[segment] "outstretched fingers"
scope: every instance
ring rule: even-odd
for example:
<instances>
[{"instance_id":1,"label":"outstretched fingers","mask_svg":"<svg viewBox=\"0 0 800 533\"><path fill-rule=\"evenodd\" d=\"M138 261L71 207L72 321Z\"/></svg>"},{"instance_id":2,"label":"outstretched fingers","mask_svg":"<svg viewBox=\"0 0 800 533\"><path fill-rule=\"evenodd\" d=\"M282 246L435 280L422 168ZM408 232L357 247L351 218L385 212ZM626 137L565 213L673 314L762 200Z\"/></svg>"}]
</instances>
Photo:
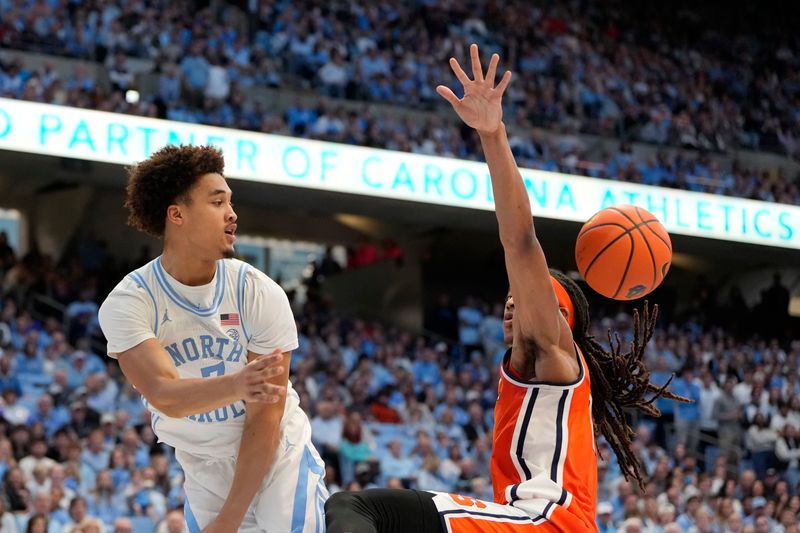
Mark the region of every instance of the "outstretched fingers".
<instances>
[{"instance_id":1,"label":"outstretched fingers","mask_svg":"<svg viewBox=\"0 0 800 533\"><path fill-rule=\"evenodd\" d=\"M451 104L451 105L456 106L460 102L459 98L455 95L451 89L443 85L436 86L436 92Z\"/></svg>"},{"instance_id":2,"label":"outstretched fingers","mask_svg":"<svg viewBox=\"0 0 800 533\"><path fill-rule=\"evenodd\" d=\"M499 94L501 96L502 96L507 87L510 82L512 75L511 71L506 71L495 89Z\"/></svg>"},{"instance_id":3,"label":"outstretched fingers","mask_svg":"<svg viewBox=\"0 0 800 533\"><path fill-rule=\"evenodd\" d=\"M454 73L459 81L465 86L471 81L460 65L456 59L451 57L449 63Z\"/></svg>"},{"instance_id":4,"label":"outstretched fingers","mask_svg":"<svg viewBox=\"0 0 800 533\"><path fill-rule=\"evenodd\" d=\"M479 82L483 82L484 80L480 59L479 52L477 44L473 43L470 47L470 53L472 66L473 76L474 81Z\"/></svg>"},{"instance_id":5,"label":"outstretched fingers","mask_svg":"<svg viewBox=\"0 0 800 533\"><path fill-rule=\"evenodd\" d=\"M487 69L486 78L486 83L490 88L494 87L495 78L498 64L499 62L499 55L495 53L491 57L489 65Z\"/></svg>"}]
</instances>

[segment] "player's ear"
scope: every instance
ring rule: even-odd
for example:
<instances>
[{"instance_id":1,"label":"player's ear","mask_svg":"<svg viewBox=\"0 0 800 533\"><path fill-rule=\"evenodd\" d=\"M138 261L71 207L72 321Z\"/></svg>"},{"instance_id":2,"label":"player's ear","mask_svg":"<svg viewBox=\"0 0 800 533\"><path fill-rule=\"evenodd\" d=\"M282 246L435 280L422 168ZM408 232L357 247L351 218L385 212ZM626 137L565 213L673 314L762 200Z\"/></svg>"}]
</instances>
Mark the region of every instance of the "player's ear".
<instances>
[{"instance_id":1,"label":"player's ear","mask_svg":"<svg viewBox=\"0 0 800 533\"><path fill-rule=\"evenodd\" d=\"M180 205L174 204L169 206L168 205L166 218L168 222L173 223L177 225L182 225L184 220Z\"/></svg>"},{"instance_id":2,"label":"player's ear","mask_svg":"<svg viewBox=\"0 0 800 533\"><path fill-rule=\"evenodd\" d=\"M569 324L570 321L570 312L568 308L564 307L559 307L559 309L561 313Z\"/></svg>"}]
</instances>

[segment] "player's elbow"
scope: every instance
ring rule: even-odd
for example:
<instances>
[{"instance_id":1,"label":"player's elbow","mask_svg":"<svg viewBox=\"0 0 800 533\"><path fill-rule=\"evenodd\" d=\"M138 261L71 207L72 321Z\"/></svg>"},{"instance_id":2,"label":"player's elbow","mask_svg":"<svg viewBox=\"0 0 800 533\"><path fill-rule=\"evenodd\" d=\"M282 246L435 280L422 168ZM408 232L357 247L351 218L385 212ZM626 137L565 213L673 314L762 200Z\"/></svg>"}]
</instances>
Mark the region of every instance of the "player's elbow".
<instances>
[{"instance_id":1,"label":"player's elbow","mask_svg":"<svg viewBox=\"0 0 800 533\"><path fill-rule=\"evenodd\" d=\"M178 403L156 395L151 395L150 397L143 395L147 401L151 404L151 406L168 417L173 418L181 418L192 413L184 413L183 411Z\"/></svg>"},{"instance_id":2,"label":"player's elbow","mask_svg":"<svg viewBox=\"0 0 800 533\"><path fill-rule=\"evenodd\" d=\"M186 412L182 405L181 399L172 394L170 388L170 378L157 378L148 383L145 389L140 391L147 402L154 408L165 415L172 418L181 418L194 413Z\"/></svg>"},{"instance_id":3,"label":"player's elbow","mask_svg":"<svg viewBox=\"0 0 800 533\"><path fill-rule=\"evenodd\" d=\"M504 249L509 252L522 252L530 249L535 246L539 246L532 226L520 226L505 229L500 231L500 239Z\"/></svg>"}]
</instances>

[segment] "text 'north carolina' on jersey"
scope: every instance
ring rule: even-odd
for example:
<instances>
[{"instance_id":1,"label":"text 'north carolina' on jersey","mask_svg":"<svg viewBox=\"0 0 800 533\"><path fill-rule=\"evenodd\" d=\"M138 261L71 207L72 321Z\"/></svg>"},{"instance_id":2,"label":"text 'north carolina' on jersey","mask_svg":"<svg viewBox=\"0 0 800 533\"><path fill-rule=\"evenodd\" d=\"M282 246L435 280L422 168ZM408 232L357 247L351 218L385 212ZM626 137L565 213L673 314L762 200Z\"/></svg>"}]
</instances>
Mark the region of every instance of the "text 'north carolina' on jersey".
<instances>
[{"instance_id":1,"label":"text 'north carolina' on jersey","mask_svg":"<svg viewBox=\"0 0 800 533\"><path fill-rule=\"evenodd\" d=\"M575 351L580 367L580 374L575 382L563 385L537 381L525 382L515 378L509 371L511 349L505 356L501 370L495 414L491 471L495 502L511 505L526 512L536 524L543 524L552 518L558 508L560 516L566 511L585 527L579 530L595 530L597 474L597 462L591 412L591 388L589 374L582 355L576 345Z\"/></svg>"},{"instance_id":2,"label":"text 'north carolina' on jersey","mask_svg":"<svg viewBox=\"0 0 800 533\"><path fill-rule=\"evenodd\" d=\"M238 372L246 365L248 351L261 354L269 353L278 348L285 352L297 349L297 334L294 319L285 293L275 282L259 271L238 260L218 260L213 281L204 286L185 286L167 274L158 258L126 276L107 297L99 312L100 325L108 341L108 354L113 357L155 337L167 353L181 378L208 378ZM219 456L234 456L238 452L246 410L244 401L238 401L210 412L200 413L183 418L169 417L144 400L152 414L151 423L159 440L189 453ZM299 399L289 383L283 420L299 408Z\"/></svg>"}]
</instances>

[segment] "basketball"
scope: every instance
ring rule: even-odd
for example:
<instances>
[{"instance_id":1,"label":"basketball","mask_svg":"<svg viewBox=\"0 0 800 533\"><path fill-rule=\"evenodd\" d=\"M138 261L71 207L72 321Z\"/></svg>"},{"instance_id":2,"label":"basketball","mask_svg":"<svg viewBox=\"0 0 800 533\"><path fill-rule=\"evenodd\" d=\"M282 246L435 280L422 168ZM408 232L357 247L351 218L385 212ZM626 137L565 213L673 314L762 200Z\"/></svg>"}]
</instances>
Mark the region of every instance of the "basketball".
<instances>
[{"instance_id":1,"label":"basketball","mask_svg":"<svg viewBox=\"0 0 800 533\"><path fill-rule=\"evenodd\" d=\"M590 287L603 296L618 300L632 300L642 297L657 288L668 272L672 258L672 248L669 234L659 220L644 208L630 205L619 205L603 209L590 218L582 227L577 238L575 254L578 269Z\"/></svg>"}]
</instances>

